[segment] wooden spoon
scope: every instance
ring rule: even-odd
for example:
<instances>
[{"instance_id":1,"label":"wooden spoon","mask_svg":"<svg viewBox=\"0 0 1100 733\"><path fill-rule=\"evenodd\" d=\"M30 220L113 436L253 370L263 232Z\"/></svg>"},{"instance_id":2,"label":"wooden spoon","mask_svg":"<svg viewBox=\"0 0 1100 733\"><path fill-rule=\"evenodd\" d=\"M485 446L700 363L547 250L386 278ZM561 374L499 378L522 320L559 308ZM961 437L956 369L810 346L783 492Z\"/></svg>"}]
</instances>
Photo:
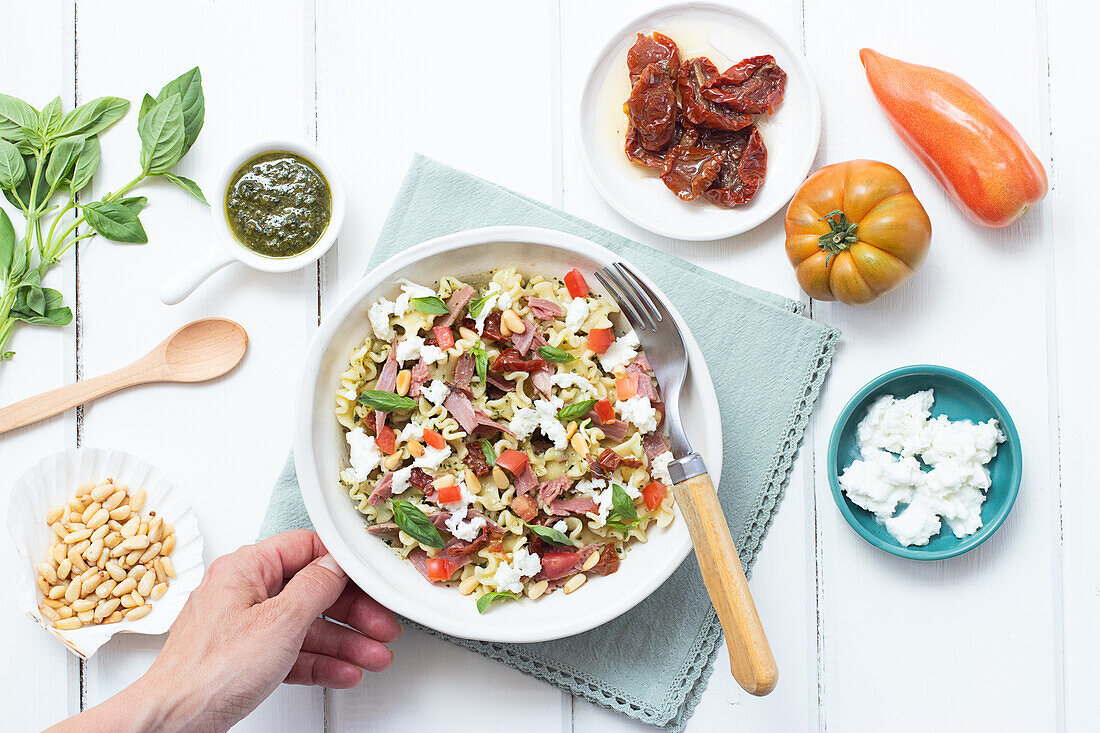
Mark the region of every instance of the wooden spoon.
<instances>
[{"instance_id":1,"label":"wooden spoon","mask_svg":"<svg viewBox=\"0 0 1100 733\"><path fill-rule=\"evenodd\" d=\"M146 355L129 365L107 374L56 389L21 401L0 410L0 434L47 418L110 393L140 384L158 382L199 382L214 379L232 370L243 357L249 344L247 334L241 325L227 319L211 318L192 322L180 328Z\"/></svg>"}]
</instances>

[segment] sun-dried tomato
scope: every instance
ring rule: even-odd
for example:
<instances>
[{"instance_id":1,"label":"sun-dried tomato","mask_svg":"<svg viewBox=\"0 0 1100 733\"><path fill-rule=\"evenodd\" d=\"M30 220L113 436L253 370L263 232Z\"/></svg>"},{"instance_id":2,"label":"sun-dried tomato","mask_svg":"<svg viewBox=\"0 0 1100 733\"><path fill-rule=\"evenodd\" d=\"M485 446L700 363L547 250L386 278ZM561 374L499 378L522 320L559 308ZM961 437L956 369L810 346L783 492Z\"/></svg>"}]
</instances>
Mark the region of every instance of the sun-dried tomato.
<instances>
[{"instance_id":1,"label":"sun-dried tomato","mask_svg":"<svg viewBox=\"0 0 1100 733\"><path fill-rule=\"evenodd\" d=\"M673 136L673 143L661 151L649 151L642 148L637 132L633 127L628 125L625 142L624 150L627 158L637 164L648 168L661 169L665 166L668 154L683 135L683 129L678 123Z\"/></svg>"},{"instance_id":2,"label":"sun-dried tomato","mask_svg":"<svg viewBox=\"0 0 1100 733\"><path fill-rule=\"evenodd\" d=\"M465 459L465 464L476 476L481 477L491 472L491 468L487 462L480 441L470 441L465 444L467 451Z\"/></svg>"},{"instance_id":3,"label":"sun-dried tomato","mask_svg":"<svg viewBox=\"0 0 1100 733\"><path fill-rule=\"evenodd\" d=\"M683 200L692 200L703 194L718 176L723 160L721 151L697 146L698 132L690 129L683 136L680 142L669 152L660 177L667 187Z\"/></svg>"},{"instance_id":4,"label":"sun-dried tomato","mask_svg":"<svg viewBox=\"0 0 1100 733\"><path fill-rule=\"evenodd\" d=\"M610 448L605 448L599 455L597 461L606 472L612 472L619 467L622 460L617 452Z\"/></svg>"},{"instance_id":5,"label":"sun-dried tomato","mask_svg":"<svg viewBox=\"0 0 1100 733\"><path fill-rule=\"evenodd\" d=\"M591 572L605 576L615 573L619 568L620 560L613 543L609 543L604 544L600 553L599 559L596 564L591 568Z\"/></svg>"},{"instance_id":6,"label":"sun-dried tomato","mask_svg":"<svg viewBox=\"0 0 1100 733\"><path fill-rule=\"evenodd\" d=\"M723 160L718 175L705 193L707 199L717 205L729 207L749 203L764 180L767 162L767 152L758 129L754 126L735 132L705 130L700 135L699 145L722 152Z\"/></svg>"},{"instance_id":7,"label":"sun-dried tomato","mask_svg":"<svg viewBox=\"0 0 1100 733\"><path fill-rule=\"evenodd\" d=\"M433 477L418 467L411 468L409 481L413 486L423 492L432 486L433 481Z\"/></svg>"},{"instance_id":8,"label":"sun-dried tomato","mask_svg":"<svg viewBox=\"0 0 1100 733\"><path fill-rule=\"evenodd\" d=\"M693 124L721 130L738 130L746 127L752 123L752 115L735 111L719 105L702 95L702 90L710 84L718 77L718 70L711 61L705 57L698 57L685 62L680 68L678 83L684 115Z\"/></svg>"},{"instance_id":9,"label":"sun-dried tomato","mask_svg":"<svg viewBox=\"0 0 1100 733\"><path fill-rule=\"evenodd\" d=\"M654 30L648 37L638 32L636 41L627 54L627 63L632 85L645 67L651 64L657 64L670 76L674 78L678 72L680 64L678 47L672 39Z\"/></svg>"},{"instance_id":10,"label":"sun-dried tomato","mask_svg":"<svg viewBox=\"0 0 1100 733\"><path fill-rule=\"evenodd\" d=\"M672 142L675 133L678 110L674 78L656 64L649 64L643 69L632 87L631 93L625 104L631 127L636 131L637 139L646 151L662 151Z\"/></svg>"},{"instance_id":11,"label":"sun-dried tomato","mask_svg":"<svg viewBox=\"0 0 1100 733\"><path fill-rule=\"evenodd\" d=\"M491 371L504 372L514 372L518 371L535 372L542 370L550 371L554 368L550 363L540 358L525 360L515 348L507 348L499 354L490 367Z\"/></svg>"},{"instance_id":12,"label":"sun-dried tomato","mask_svg":"<svg viewBox=\"0 0 1100 733\"><path fill-rule=\"evenodd\" d=\"M748 58L731 67L710 82L701 92L704 97L714 102L724 105L735 111L753 114L773 113L775 109L782 101L785 89L786 73L777 65L773 56L763 55Z\"/></svg>"}]
</instances>

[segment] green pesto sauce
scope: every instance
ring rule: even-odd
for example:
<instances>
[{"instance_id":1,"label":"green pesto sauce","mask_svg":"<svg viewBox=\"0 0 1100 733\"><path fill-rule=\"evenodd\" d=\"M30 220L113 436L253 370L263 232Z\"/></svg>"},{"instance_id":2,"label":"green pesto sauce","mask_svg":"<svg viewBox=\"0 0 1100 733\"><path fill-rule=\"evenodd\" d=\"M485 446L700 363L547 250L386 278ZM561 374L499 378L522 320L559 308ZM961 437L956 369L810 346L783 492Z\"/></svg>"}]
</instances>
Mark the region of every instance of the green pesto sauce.
<instances>
[{"instance_id":1,"label":"green pesto sauce","mask_svg":"<svg viewBox=\"0 0 1100 733\"><path fill-rule=\"evenodd\" d=\"M224 205L226 216L233 235L242 245L263 256L282 258L300 254L316 244L324 233L331 218L331 191L323 174L313 163L295 153L284 151L273 151L260 154L244 163L233 175L226 190Z\"/></svg>"}]
</instances>

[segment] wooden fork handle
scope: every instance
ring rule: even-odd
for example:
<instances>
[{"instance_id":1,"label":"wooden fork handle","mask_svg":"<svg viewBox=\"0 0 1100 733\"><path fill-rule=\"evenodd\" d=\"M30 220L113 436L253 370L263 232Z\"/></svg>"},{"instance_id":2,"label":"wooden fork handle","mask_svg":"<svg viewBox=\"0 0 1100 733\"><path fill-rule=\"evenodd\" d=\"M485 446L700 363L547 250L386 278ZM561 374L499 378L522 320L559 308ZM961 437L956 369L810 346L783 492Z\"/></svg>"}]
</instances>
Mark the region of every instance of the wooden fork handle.
<instances>
[{"instance_id":1,"label":"wooden fork handle","mask_svg":"<svg viewBox=\"0 0 1100 733\"><path fill-rule=\"evenodd\" d=\"M750 593L749 587L719 501L709 475L705 473L685 480L673 487L676 502L687 522L704 582L725 634L733 676L747 692L760 696L768 694L776 685L778 672L774 658Z\"/></svg>"},{"instance_id":2,"label":"wooden fork handle","mask_svg":"<svg viewBox=\"0 0 1100 733\"><path fill-rule=\"evenodd\" d=\"M131 366L113 372L65 386L28 398L4 408L0 409L0 434L10 431L56 415L109 393L146 381L147 380Z\"/></svg>"}]
</instances>

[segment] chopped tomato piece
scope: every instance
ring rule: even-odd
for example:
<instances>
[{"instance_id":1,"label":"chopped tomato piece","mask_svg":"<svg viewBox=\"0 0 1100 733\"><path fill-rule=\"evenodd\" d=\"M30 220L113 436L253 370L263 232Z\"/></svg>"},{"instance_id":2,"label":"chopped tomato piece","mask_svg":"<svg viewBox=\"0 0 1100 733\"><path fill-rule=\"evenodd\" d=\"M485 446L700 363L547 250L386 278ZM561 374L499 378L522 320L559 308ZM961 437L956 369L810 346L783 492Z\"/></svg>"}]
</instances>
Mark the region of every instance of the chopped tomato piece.
<instances>
[{"instance_id":1,"label":"chopped tomato piece","mask_svg":"<svg viewBox=\"0 0 1100 733\"><path fill-rule=\"evenodd\" d=\"M514 513L526 522L530 522L537 516L538 510L538 506L537 502L533 497L525 495L515 496L511 503L510 507Z\"/></svg>"},{"instance_id":2,"label":"chopped tomato piece","mask_svg":"<svg viewBox=\"0 0 1100 733\"><path fill-rule=\"evenodd\" d=\"M388 426L383 426L378 432L375 441L380 451L388 455L394 453L396 446L396 435L394 430Z\"/></svg>"},{"instance_id":3,"label":"chopped tomato piece","mask_svg":"<svg viewBox=\"0 0 1100 733\"><path fill-rule=\"evenodd\" d=\"M439 504L450 503L456 502L461 500L461 490L457 483L437 489L437 500Z\"/></svg>"},{"instance_id":4,"label":"chopped tomato piece","mask_svg":"<svg viewBox=\"0 0 1100 733\"><path fill-rule=\"evenodd\" d=\"M441 558L428 558L426 564L429 580L433 582L445 581L448 580L457 568L458 564L452 561Z\"/></svg>"},{"instance_id":5,"label":"chopped tomato piece","mask_svg":"<svg viewBox=\"0 0 1100 733\"><path fill-rule=\"evenodd\" d=\"M568 574L573 570L580 558L580 553L564 551L566 552L554 552L546 553L541 556L542 571L548 580L556 580Z\"/></svg>"},{"instance_id":6,"label":"chopped tomato piece","mask_svg":"<svg viewBox=\"0 0 1100 733\"><path fill-rule=\"evenodd\" d=\"M652 482L645 487L642 492L643 498L647 508L651 511L655 510L667 496L667 490L664 484L660 482Z\"/></svg>"},{"instance_id":7,"label":"chopped tomato piece","mask_svg":"<svg viewBox=\"0 0 1100 733\"><path fill-rule=\"evenodd\" d=\"M589 294L590 289L584 277L578 270L574 268L565 275L564 281L569 292L573 298L585 297Z\"/></svg>"},{"instance_id":8,"label":"chopped tomato piece","mask_svg":"<svg viewBox=\"0 0 1100 733\"><path fill-rule=\"evenodd\" d=\"M435 326L433 330L438 347L445 350L453 347L455 343L453 333L450 327L446 326Z\"/></svg>"},{"instance_id":9,"label":"chopped tomato piece","mask_svg":"<svg viewBox=\"0 0 1100 733\"><path fill-rule=\"evenodd\" d=\"M598 329L592 329L589 333L587 340L587 345L589 349L598 354L602 354L606 352L615 339L614 334L611 328L602 328Z\"/></svg>"},{"instance_id":10,"label":"chopped tomato piece","mask_svg":"<svg viewBox=\"0 0 1100 733\"><path fill-rule=\"evenodd\" d=\"M609 400L605 399L597 401L594 408L601 423L606 424L611 423L615 421L615 412Z\"/></svg>"},{"instance_id":11,"label":"chopped tomato piece","mask_svg":"<svg viewBox=\"0 0 1100 733\"><path fill-rule=\"evenodd\" d=\"M637 378L633 375L624 375L616 380L616 391L617 399L621 401L629 399L637 395L638 391L638 385Z\"/></svg>"},{"instance_id":12,"label":"chopped tomato piece","mask_svg":"<svg viewBox=\"0 0 1100 733\"><path fill-rule=\"evenodd\" d=\"M425 443L436 449L442 449L446 444L445 440L438 432L427 428L423 430L423 438Z\"/></svg>"},{"instance_id":13,"label":"chopped tomato piece","mask_svg":"<svg viewBox=\"0 0 1100 733\"><path fill-rule=\"evenodd\" d=\"M514 476L520 475L526 468L528 464L528 458L527 453L513 449L506 449L496 458L496 464L509 471Z\"/></svg>"}]
</instances>

